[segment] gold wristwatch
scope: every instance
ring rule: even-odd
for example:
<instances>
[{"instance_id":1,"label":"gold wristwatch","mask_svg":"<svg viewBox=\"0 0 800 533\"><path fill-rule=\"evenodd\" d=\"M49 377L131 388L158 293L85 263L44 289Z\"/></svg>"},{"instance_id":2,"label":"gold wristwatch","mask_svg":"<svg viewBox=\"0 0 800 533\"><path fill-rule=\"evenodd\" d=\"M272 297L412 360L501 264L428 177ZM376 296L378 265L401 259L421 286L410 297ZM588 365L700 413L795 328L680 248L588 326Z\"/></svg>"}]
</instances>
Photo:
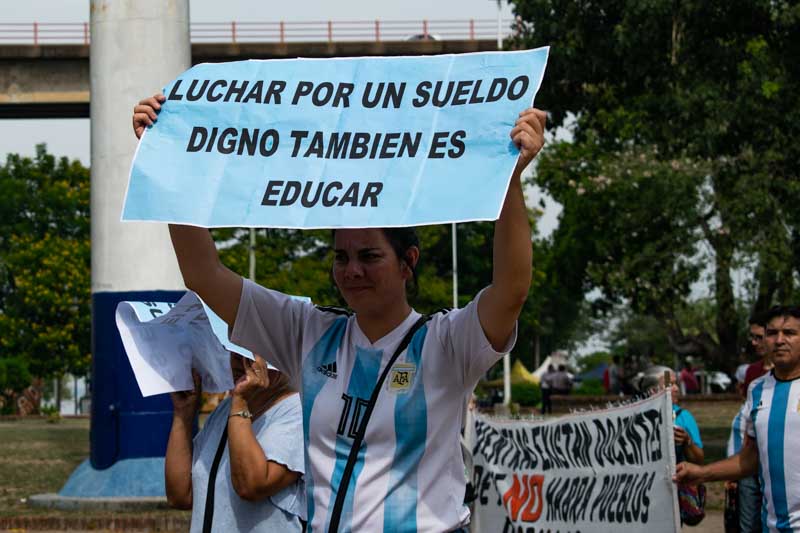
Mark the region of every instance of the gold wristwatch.
<instances>
[{"instance_id":1,"label":"gold wristwatch","mask_svg":"<svg viewBox=\"0 0 800 533\"><path fill-rule=\"evenodd\" d=\"M229 418L235 416L239 416L246 419L252 419L252 413L247 409L243 409L243 410L230 414Z\"/></svg>"}]
</instances>

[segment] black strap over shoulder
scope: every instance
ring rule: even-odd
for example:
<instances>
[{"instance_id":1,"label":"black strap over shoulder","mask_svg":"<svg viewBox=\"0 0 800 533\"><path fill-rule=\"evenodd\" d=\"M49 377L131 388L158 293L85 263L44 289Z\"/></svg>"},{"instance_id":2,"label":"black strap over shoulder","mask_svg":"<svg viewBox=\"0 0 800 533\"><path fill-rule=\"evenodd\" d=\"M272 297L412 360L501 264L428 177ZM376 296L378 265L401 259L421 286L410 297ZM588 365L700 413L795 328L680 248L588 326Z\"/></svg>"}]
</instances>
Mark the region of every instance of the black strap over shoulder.
<instances>
[{"instance_id":1,"label":"black strap over shoulder","mask_svg":"<svg viewBox=\"0 0 800 533\"><path fill-rule=\"evenodd\" d=\"M344 316L351 316L352 312L348 310L339 307L327 306L323 306L317 305L316 308L317 309L324 312L327 312Z\"/></svg>"},{"instance_id":2,"label":"black strap over shoulder","mask_svg":"<svg viewBox=\"0 0 800 533\"><path fill-rule=\"evenodd\" d=\"M370 418L383 384L394 363L401 353L407 348L416 332L427 322L431 319L433 315L422 315L409 330L384 368L373 390L352 444L346 464L336 494L336 498L331 517L328 532L333 533L338 532L344 502L360 448L363 443L367 425Z\"/></svg>"},{"instance_id":3,"label":"black strap over shoulder","mask_svg":"<svg viewBox=\"0 0 800 533\"><path fill-rule=\"evenodd\" d=\"M203 533L211 533L214 510L215 480L216 482L217 473L227 441L227 424L226 422L209 474L207 492L204 514L203 525L202 529Z\"/></svg>"}]
</instances>

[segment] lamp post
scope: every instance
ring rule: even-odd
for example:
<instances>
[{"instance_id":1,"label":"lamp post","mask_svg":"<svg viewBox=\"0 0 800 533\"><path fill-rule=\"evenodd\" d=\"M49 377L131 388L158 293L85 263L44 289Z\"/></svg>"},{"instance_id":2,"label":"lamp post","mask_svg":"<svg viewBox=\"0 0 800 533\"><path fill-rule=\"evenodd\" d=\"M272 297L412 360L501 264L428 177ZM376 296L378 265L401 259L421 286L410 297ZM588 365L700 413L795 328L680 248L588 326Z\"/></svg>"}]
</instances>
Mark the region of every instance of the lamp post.
<instances>
[{"instance_id":1,"label":"lamp post","mask_svg":"<svg viewBox=\"0 0 800 533\"><path fill-rule=\"evenodd\" d=\"M452 223L451 227L452 247L452 265L453 287L453 309L458 308L458 278L457 255L457 227L456 223Z\"/></svg>"},{"instance_id":2,"label":"lamp post","mask_svg":"<svg viewBox=\"0 0 800 533\"><path fill-rule=\"evenodd\" d=\"M506 353L503 357L503 365L504 387L503 404L509 407L511 400L510 363L510 354ZM503 48L502 29L502 0L496 0L497 8L497 48L500 52Z\"/></svg>"}]
</instances>

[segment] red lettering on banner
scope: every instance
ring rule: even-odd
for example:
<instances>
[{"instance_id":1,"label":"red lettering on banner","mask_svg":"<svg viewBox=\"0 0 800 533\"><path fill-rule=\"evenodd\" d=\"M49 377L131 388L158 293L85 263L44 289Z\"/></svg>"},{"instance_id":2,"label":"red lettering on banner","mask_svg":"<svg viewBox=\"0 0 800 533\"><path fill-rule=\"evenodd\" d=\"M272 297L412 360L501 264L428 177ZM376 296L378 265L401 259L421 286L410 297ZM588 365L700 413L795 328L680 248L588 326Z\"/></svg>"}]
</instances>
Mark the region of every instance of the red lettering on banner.
<instances>
[{"instance_id":1,"label":"red lettering on banner","mask_svg":"<svg viewBox=\"0 0 800 533\"><path fill-rule=\"evenodd\" d=\"M542 493L544 476L540 475L514 474L511 488L503 495L503 505L508 511L513 521L520 519L525 522L534 522L538 520L543 510L543 502Z\"/></svg>"}]
</instances>

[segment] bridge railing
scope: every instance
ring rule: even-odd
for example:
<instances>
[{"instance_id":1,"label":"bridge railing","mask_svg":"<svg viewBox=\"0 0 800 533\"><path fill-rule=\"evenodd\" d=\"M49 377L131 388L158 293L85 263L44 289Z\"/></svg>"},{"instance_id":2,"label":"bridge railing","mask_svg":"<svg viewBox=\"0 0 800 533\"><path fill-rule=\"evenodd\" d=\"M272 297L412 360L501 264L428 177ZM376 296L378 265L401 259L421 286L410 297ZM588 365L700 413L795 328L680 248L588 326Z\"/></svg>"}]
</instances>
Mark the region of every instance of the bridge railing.
<instances>
[{"instance_id":1,"label":"bridge railing","mask_svg":"<svg viewBox=\"0 0 800 533\"><path fill-rule=\"evenodd\" d=\"M335 21L193 22L190 27L192 42L205 43L288 42L438 40L477 40L496 39L498 30L496 19L462 19L458 20L381 20ZM25 44L29 45L62 44L76 44L89 45L91 37L90 26L88 22L66 23L33 22L29 23L0 23L0 44ZM501 25L502 37L507 37L511 32L513 20L502 20Z\"/></svg>"}]
</instances>

